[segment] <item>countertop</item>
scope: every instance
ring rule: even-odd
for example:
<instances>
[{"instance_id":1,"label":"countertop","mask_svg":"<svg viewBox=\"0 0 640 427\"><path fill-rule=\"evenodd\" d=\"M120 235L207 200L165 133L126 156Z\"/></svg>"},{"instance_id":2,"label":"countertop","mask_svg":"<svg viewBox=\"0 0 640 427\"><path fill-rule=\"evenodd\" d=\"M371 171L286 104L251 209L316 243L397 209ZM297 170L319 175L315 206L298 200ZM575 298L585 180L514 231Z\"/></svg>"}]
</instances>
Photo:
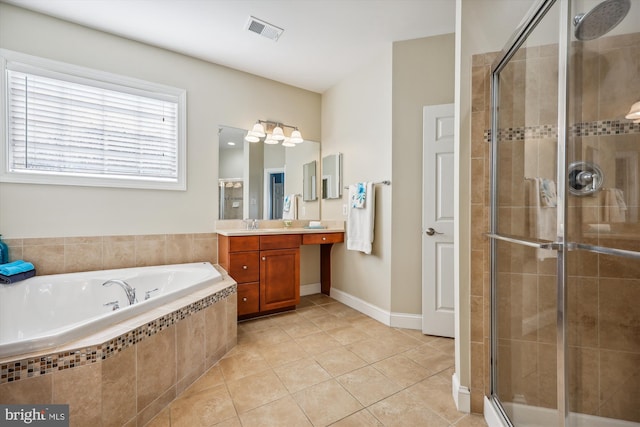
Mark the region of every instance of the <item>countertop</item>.
<instances>
[{"instance_id":1,"label":"countertop","mask_svg":"<svg viewBox=\"0 0 640 427\"><path fill-rule=\"evenodd\" d=\"M331 233L343 233L345 230L344 221L331 221L326 220L322 221L321 225L327 228L306 228L309 224L309 220L293 220L291 227L284 227L283 220L258 220L258 229L251 229L247 230L245 222L241 220L217 220L215 232L221 235L228 236L272 235L285 234L308 234Z\"/></svg>"},{"instance_id":2,"label":"countertop","mask_svg":"<svg viewBox=\"0 0 640 427\"><path fill-rule=\"evenodd\" d=\"M326 228L322 229L316 228L292 227L288 228L282 227L277 228L260 228L251 230L234 228L230 229L216 229L216 233L226 236L239 236L262 235L294 234L307 234L330 233L340 233L344 232L344 229L336 228Z\"/></svg>"}]
</instances>

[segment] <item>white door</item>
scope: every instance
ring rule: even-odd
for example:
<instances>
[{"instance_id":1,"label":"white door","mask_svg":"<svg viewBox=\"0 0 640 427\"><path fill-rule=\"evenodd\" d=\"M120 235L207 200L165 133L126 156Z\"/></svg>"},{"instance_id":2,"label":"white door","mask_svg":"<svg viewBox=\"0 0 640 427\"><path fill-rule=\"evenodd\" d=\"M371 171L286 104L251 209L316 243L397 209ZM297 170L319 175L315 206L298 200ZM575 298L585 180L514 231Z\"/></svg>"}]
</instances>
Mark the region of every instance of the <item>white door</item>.
<instances>
[{"instance_id":1,"label":"white door","mask_svg":"<svg viewBox=\"0 0 640 427\"><path fill-rule=\"evenodd\" d=\"M422 329L425 334L449 337L454 337L454 154L454 104L425 106L423 112L423 179L422 262L422 306L423 318Z\"/></svg>"}]
</instances>

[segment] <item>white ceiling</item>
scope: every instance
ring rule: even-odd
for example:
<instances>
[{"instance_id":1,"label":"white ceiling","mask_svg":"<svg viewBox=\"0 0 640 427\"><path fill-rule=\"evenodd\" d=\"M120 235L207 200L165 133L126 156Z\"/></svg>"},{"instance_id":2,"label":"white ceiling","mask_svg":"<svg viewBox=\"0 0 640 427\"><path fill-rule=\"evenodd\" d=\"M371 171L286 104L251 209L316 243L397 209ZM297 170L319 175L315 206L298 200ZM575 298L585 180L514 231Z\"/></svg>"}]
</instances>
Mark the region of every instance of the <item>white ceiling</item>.
<instances>
[{"instance_id":1,"label":"white ceiling","mask_svg":"<svg viewBox=\"0 0 640 427\"><path fill-rule=\"evenodd\" d=\"M118 35L320 93L331 87L357 68L366 64L393 41L407 40L454 32L455 22L455 0L1 0L5 2ZM250 15L285 29L279 41L275 42L246 30Z\"/></svg>"}]
</instances>

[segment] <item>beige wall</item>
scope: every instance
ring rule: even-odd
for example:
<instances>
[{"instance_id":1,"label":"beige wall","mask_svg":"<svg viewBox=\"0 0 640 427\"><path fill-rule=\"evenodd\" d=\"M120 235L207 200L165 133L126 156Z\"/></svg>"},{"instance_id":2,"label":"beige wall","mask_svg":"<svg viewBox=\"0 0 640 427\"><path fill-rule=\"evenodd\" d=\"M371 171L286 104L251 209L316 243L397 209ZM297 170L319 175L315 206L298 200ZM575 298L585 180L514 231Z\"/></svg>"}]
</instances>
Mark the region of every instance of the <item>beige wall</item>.
<instances>
[{"instance_id":1,"label":"beige wall","mask_svg":"<svg viewBox=\"0 0 640 427\"><path fill-rule=\"evenodd\" d=\"M322 105L322 156L343 152L343 185L364 181L377 181L391 179L392 131L391 89L392 85L392 53L390 45L372 61L323 94ZM390 310L391 262L391 187L378 185L376 189L375 236L372 255L368 255L358 252L346 250L346 245L335 245L332 252L332 287L384 310ZM322 219L346 219L342 214L342 205L347 203L347 194L344 190L342 199L322 201L321 210Z\"/></svg>"},{"instance_id":2,"label":"beige wall","mask_svg":"<svg viewBox=\"0 0 640 427\"><path fill-rule=\"evenodd\" d=\"M392 312L416 314L422 314L421 300L422 262L421 229L422 215L421 204L423 192L422 183L423 106L454 103L454 33L445 35L393 43L393 91L392 112L393 126L392 171L393 194L392 215L392 259L391 274L393 278L391 293L392 302L391 306Z\"/></svg>"},{"instance_id":3,"label":"beige wall","mask_svg":"<svg viewBox=\"0 0 640 427\"><path fill-rule=\"evenodd\" d=\"M441 36L394 43L390 50L328 91L323 96L323 155L342 152L344 156L343 173L345 184L363 181L378 181L389 179L393 182L390 187L380 185L376 186L376 222L373 254L368 256L339 247L334 248L333 286L383 310L395 313L421 314L421 216L420 201L422 197L422 106L454 102L454 35ZM343 219L342 207L346 202L346 191L341 200L323 200L322 219Z\"/></svg>"},{"instance_id":4,"label":"beige wall","mask_svg":"<svg viewBox=\"0 0 640 427\"><path fill-rule=\"evenodd\" d=\"M226 125L247 129L258 119L273 119L298 125L308 139L320 141L320 95L255 76L87 28L4 4L0 4L0 47L60 61L187 89L188 139L188 191L166 191L0 183L0 229L6 238L212 232L217 217L218 125Z\"/></svg>"}]
</instances>

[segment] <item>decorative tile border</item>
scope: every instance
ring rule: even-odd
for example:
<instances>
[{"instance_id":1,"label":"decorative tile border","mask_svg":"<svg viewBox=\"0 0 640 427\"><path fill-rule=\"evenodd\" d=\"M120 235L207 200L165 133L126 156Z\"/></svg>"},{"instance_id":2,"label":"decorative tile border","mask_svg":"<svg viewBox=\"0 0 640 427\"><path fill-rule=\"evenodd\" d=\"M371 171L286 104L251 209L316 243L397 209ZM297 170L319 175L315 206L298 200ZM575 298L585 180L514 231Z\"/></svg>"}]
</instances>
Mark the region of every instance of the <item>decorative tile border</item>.
<instances>
[{"instance_id":1,"label":"decorative tile border","mask_svg":"<svg viewBox=\"0 0 640 427\"><path fill-rule=\"evenodd\" d=\"M236 283L230 286L156 319L128 332L99 345L58 353L49 354L37 357L22 359L0 364L0 384L18 381L24 379L53 373L53 372L91 364L107 359L128 348L166 329L184 319L238 292Z\"/></svg>"},{"instance_id":2,"label":"decorative tile border","mask_svg":"<svg viewBox=\"0 0 640 427\"><path fill-rule=\"evenodd\" d=\"M578 123L571 127L569 136L574 137L608 135L631 134L640 133L640 123L636 123L626 120L604 120L606 121L601 121Z\"/></svg>"},{"instance_id":3,"label":"decorative tile border","mask_svg":"<svg viewBox=\"0 0 640 427\"><path fill-rule=\"evenodd\" d=\"M640 134L640 123L636 123L626 120L601 120L603 121L586 122L576 123L569 128L569 137L605 136L629 134ZM556 138L558 133L556 124L552 125L544 125L527 127L507 128L500 128L498 134L498 139L502 141L521 141L527 139L535 139ZM483 133L484 142L489 143L491 139L491 129L485 129Z\"/></svg>"}]
</instances>

